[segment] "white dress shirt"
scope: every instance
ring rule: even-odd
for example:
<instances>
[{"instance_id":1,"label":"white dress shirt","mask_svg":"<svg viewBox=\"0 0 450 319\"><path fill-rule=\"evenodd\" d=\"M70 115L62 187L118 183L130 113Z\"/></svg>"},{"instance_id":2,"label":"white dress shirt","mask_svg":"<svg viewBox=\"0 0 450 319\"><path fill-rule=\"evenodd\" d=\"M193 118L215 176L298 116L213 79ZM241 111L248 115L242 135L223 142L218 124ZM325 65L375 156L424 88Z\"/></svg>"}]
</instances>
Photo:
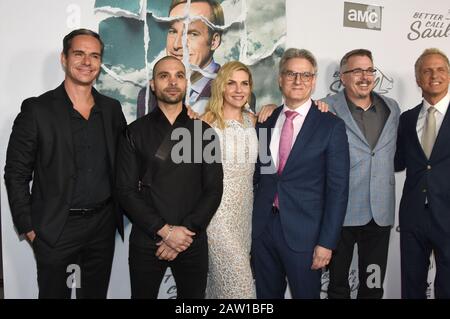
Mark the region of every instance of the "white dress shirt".
<instances>
[{"instance_id":1,"label":"white dress shirt","mask_svg":"<svg viewBox=\"0 0 450 319\"><path fill-rule=\"evenodd\" d=\"M438 134L441 126L445 115L447 111L450 100L450 90L446 96L441 99L438 103L434 105L437 111L435 112L436 124L436 137ZM420 111L417 122L416 129L418 136L420 143L421 141L422 135L426 120L427 113L428 109L432 106L429 102L424 99L423 101L423 105Z\"/></svg>"},{"instance_id":2,"label":"white dress shirt","mask_svg":"<svg viewBox=\"0 0 450 319\"><path fill-rule=\"evenodd\" d=\"M306 116L311 107L312 103L311 98L309 100L295 109L291 109L284 105L273 130L272 136L270 144L270 149L272 157L273 163L275 163L275 166L278 170L278 164L279 160L278 156L279 150L279 143L281 135L281 131L285 121L286 117L284 112L288 110L295 111L300 114L293 119L294 135L292 141L291 149L294 144L304 122Z\"/></svg>"}]
</instances>

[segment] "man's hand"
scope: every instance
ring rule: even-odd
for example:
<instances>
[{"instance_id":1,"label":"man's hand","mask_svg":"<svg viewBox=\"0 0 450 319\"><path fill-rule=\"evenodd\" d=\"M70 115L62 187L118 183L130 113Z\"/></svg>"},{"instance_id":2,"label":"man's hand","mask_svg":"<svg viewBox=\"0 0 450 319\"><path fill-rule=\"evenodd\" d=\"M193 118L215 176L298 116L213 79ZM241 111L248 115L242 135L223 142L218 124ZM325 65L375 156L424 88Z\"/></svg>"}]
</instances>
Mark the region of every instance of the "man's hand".
<instances>
[{"instance_id":1,"label":"man's hand","mask_svg":"<svg viewBox=\"0 0 450 319\"><path fill-rule=\"evenodd\" d=\"M188 115L190 119L197 120L195 119L200 119L200 115L196 112L188 105L186 106L187 110L187 115Z\"/></svg>"},{"instance_id":2,"label":"man's hand","mask_svg":"<svg viewBox=\"0 0 450 319\"><path fill-rule=\"evenodd\" d=\"M33 229L32 231L31 231L27 233L26 232L26 236L30 243L34 243L33 242L35 239L36 235Z\"/></svg>"},{"instance_id":3,"label":"man's hand","mask_svg":"<svg viewBox=\"0 0 450 319\"><path fill-rule=\"evenodd\" d=\"M277 105L273 104L267 104L262 107L259 113L256 114L258 118L258 122L261 123L265 122L272 114L273 112L277 107ZM317 100L315 102L318 108L321 112L329 112L329 105L323 101Z\"/></svg>"},{"instance_id":4,"label":"man's hand","mask_svg":"<svg viewBox=\"0 0 450 319\"><path fill-rule=\"evenodd\" d=\"M159 260L163 260L172 261L177 257L178 253L178 252L169 246L167 245L162 241L156 244L160 247L157 250L155 255L157 256Z\"/></svg>"},{"instance_id":5,"label":"man's hand","mask_svg":"<svg viewBox=\"0 0 450 319\"><path fill-rule=\"evenodd\" d=\"M313 270L317 270L322 268L328 265L331 259L332 255L332 250L322 247L317 245L314 250L313 261L311 268Z\"/></svg>"},{"instance_id":6,"label":"man's hand","mask_svg":"<svg viewBox=\"0 0 450 319\"><path fill-rule=\"evenodd\" d=\"M318 100L313 102L317 103L316 104L318 108L321 112L329 112L329 105L326 103L320 100ZM337 115L333 112L330 112L335 115Z\"/></svg>"},{"instance_id":7,"label":"man's hand","mask_svg":"<svg viewBox=\"0 0 450 319\"><path fill-rule=\"evenodd\" d=\"M259 113L255 114L258 118L258 122L261 123L265 122L270 116L277 107L277 105L273 104L267 104L262 107Z\"/></svg>"},{"instance_id":8,"label":"man's hand","mask_svg":"<svg viewBox=\"0 0 450 319\"><path fill-rule=\"evenodd\" d=\"M171 231L169 225L166 225L158 231L158 235L162 238L166 245L167 245L174 249L179 253L188 249L193 241L192 236L196 235L185 227L183 226L171 226L173 227Z\"/></svg>"}]
</instances>

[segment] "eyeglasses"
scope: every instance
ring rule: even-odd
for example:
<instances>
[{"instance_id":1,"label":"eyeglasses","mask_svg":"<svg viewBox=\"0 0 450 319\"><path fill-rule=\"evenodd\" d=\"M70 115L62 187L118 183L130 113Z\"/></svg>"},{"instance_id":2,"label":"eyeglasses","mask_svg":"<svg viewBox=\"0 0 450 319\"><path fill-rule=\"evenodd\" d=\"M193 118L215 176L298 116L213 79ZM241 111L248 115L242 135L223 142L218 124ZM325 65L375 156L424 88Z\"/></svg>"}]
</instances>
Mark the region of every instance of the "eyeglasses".
<instances>
[{"instance_id":1,"label":"eyeglasses","mask_svg":"<svg viewBox=\"0 0 450 319\"><path fill-rule=\"evenodd\" d=\"M345 74L352 73L352 75L357 76L359 76L358 77L363 75L363 73L366 73L367 76L373 76L376 74L377 70L373 68L363 69L359 68L355 68L344 72L341 74Z\"/></svg>"},{"instance_id":2,"label":"eyeglasses","mask_svg":"<svg viewBox=\"0 0 450 319\"><path fill-rule=\"evenodd\" d=\"M297 72L289 71L285 71L282 73L288 81L294 81L299 77L301 81L306 82L304 83L310 82L315 75L314 73L306 72Z\"/></svg>"}]
</instances>

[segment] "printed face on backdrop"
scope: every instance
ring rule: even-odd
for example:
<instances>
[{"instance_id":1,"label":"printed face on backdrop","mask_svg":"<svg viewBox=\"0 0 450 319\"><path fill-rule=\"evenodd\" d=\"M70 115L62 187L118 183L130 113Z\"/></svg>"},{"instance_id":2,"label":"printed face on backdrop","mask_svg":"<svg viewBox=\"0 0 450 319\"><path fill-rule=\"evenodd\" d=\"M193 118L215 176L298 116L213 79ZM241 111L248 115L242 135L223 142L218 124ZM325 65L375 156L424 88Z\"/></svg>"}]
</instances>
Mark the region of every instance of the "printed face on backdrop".
<instances>
[{"instance_id":1,"label":"printed face on backdrop","mask_svg":"<svg viewBox=\"0 0 450 319\"><path fill-rule=\"evenodd\" d=\"M190 64L196 65L202 68L206 67L212 60L213 54L220 44L220 35L217 33L210 34L209 27L201 20L195 20L189 24L187 35L187 46L189 53L189 60ZM183 48L182 41L184 26L184 21L180 20L176 20L171 23L167 36L166 51L168 55L173 56L181 60L183 57ZM205 2L194 2L196 3L191 3L189 13L192 15L201 15L211 21L212 10L209 4ZM186 3L182 3L174 7L169 14L170 17L179 16L183 16Z\"/></svg>"},{"instance_id":2,"label":"printed face on backdrop","mask_svg":"<svg viewBox=\"0 0 450 319\"><path fill-rule=\"evenodd\" d=\"M422 90L424 98L425 98L429 101L431 99L438 101L444 97L447 93L450 82L450 76L448 66L445 60L441 55L437 54L431 54L424 57L418 71L416 82Z\"/></svg>"},{"instance_id":3,"label":"printed face on backdrop","mask_svg":"<svg viewBox=\"0 0 450 319\"><path fill-rule=\"evenodd\" d=\"M238 70L233 72L231 76L227 81L225 85L225 89L223 93L224 103L224 107L242 108L247 102L251 93L250 81L248 73L242 70Z\"/></svg>"},{"instance_id":4,"label":"printed face on backdrop","mask_svg":"<svg viewBox=\"0 0 450 319\"><path fill-rule=\"evenodd\" d=\"M345 88L347 94L349 98L355 100L367 98L370 94L374 88L375 84L375 73L370 70L375 70L372 62L369 57L365 56L354 55L349 58L346 65L345 64L343 68L341 74L341 81ZM354 72L347 72L352 70Z\"/></svg>"},{"instance_id":5,"label":"printed face on backdrop","mask_svg":"<svg viewBox=\"0 0 450 319\"><path fill-rule=\"evenodd\" d=\"M65 81L69 81L78 85L92 85L100 72L101 62L101 44L97 39L89 35L78 35L73 38L67 56L61 53L61 62L64 68L66 74L65 77Z\"/></svg>"},{"instance_id":6,"label":"printed face on backdrop","mask_svg":"<svg viewBox=\"0 0 450 319\"><path fill-rule=\"evenodd\" d=\"M286 103L289 106L299 106L304 103L310 98L315 87L316 79L314 67L307 59L301 58L290 58L285 64L282 73L279 77L279 84Z\"/></svg>"},{"instance_id":7,"label":"printed face on backdrop","mask_svg":"<svg viewBox=\"0 0 450 319\"><path fill-rule=\"evenodd\" d=\"M155 93L157 100L169 104L176 104L182 101L185 95L187 86L186 71L182 62L176 59L171 58L160 62L157 65L154 78L150 82L151 88Z\"/></svg>"}]
</instances>

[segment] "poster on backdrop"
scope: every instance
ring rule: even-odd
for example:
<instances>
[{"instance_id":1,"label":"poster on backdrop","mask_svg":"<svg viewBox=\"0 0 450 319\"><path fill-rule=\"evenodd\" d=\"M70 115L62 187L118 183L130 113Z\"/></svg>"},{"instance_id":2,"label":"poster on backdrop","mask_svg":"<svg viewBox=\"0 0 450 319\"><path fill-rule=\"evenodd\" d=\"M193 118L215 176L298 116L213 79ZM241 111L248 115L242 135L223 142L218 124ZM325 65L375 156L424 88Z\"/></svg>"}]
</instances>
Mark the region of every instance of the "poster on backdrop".
<instances>
[{"instance_id":1,"label":"poster on backdrop","mask_svg":"<svg viewBox=\"0 0 450 319\"><path fill-rule=\"evenodd\" d=\"M250 108L254 111L263 103L281 101L280 91L273 84L277 78L276 68L284 49L286 29L285 12L285 2L281 0L265 3L254 0L214 0L209 2L213 12L209 17L206 4L193 1L187 5L181 1L130 1L96 0L94 11L103 13L97 29L105 44L105 51L101 73L96 86L101 92L117 99L121 102L125 116L129 122L146 114L156 107L156 100L148 86L154 63L162 57L168 55L181 59L187 67L189 85L185 103L193 108L199 115L203 113L210 95L210 85L221 65L229 61L238 60L249 66L254 78L254 94ZM164 278L160 290L160 298L176 298L176 287L169 268ZM266 17L270 14L271 18L270 24Z\"/></svg>"}]
</instances>

